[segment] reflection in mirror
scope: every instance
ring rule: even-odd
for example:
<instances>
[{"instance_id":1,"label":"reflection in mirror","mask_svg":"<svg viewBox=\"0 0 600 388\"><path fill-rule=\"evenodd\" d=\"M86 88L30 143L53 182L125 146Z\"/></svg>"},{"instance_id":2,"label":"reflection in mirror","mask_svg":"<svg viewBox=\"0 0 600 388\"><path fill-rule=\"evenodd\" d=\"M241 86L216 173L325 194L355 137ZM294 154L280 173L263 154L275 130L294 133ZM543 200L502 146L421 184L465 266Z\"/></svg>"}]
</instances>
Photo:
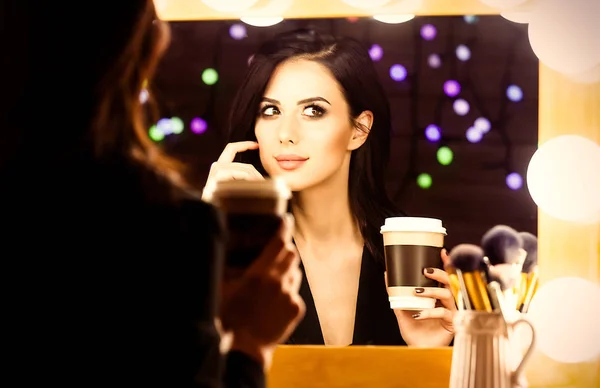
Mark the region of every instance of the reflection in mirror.
<instances>
[{"instance_id":1,"label":"reflection in mirror","mask_svg":"<svg viewBox=\"0 0 600 388\"><path fill-rule=\"evenodd\" d=\"M283 171L288 184L304 196L295 198L297 231L294 237L303 261L305 278L300 292L307 304L307 315L291 338L289 343L346 345L353 344L443 346L450 342L446 320L413 311L391 310L383 274L383 248L379 229L386 215L406 214L441 219L448 233L443 244L449 248L461 243L479 244L484 233L497 223L536 234L537 211L525 187L526 165L537 147L538 63L528 43L526 26L513 23L499 16L471 17L419 17L401 24L387 24L371 19L286 20L274 26L260 28L233 21L172 22L172 44L162 62L156 80L140 98L157 100L163 118L149 129L149 135L167 151L192 165L191 179L203 187L212 163L216 161L228 140L229 117L238 129L235 140L258 139L261 149L244 152L245 162L254 159L258 171L272 175ZM357 39L365 48L361 57L339 41L335 50L348 53L342 63L329 60L327 54L317 56L325 66L309 60L279 65L266 86L271 70L253 57L262 43L280 33L310 26L321 33ZM357 189L368 197L349 207L362 209L366 216L357 216L361 228L342 228L344 217L330 214L335 208L343 209L337 214L350 215L334 192L309 190L330 179L349 182L340 171L350 171L350 193L354 174L347 157L350 151L375 145L371 155L366 155L375 176L384 169L377 166L377 155L384 155L390 146L390 161L384 182L371 181L367 174ZM379 82L390 105L392 119L386 124L384 103L377 103ZM308 161L302 163L272 158L291 149ZM263 70L266 90L261 92L261 71L247 77L246 71L250 65ZM386 190L393 203L383 206L377 190ZM302 206L310 200L308 193L318 197L314 208ZM445 293L427 295L454 304ZM244 84L243 98L234 103L235 94ZM332 218L339 229L321 225ZM442 282L439 272L434 272L429 278ZM327 241L327 232L337 236ZM365 128L373 128L367 139ZM374 67L374 78L368 73Z\"/></svg>"}]
</instances>

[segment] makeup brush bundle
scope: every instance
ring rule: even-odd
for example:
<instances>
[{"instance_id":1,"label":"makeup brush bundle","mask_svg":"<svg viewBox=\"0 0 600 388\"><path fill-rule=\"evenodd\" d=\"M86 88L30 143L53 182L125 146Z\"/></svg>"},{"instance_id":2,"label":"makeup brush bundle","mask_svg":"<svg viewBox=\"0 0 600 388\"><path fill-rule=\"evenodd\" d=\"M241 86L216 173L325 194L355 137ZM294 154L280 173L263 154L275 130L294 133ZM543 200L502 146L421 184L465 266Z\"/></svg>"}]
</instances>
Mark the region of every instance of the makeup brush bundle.
<instances>
[{"instance_id":1,"label":"makeup brush bundle","mask_svg":"<svg viewBox=\"0 0 600 388\"><path fill-rule=\"evenodd\" d=\"M537 257L537 238L526 232L519 233L506 225L497 225L483 235L480 245L468 244L459 244L451 250L445 269L449 275L451 289L459 310L454 319L455 335L451 373L450 388L523 388L527 386L523 372L535 346L535 328L521 315L527 311L538 284ZM523 336L516 334L515 327L525 325L529 328L529 340L524 340Z\"/></svg>"},{"instance_id":2,"label":"makeup brush bundle","mask_svg":"<svg viewBox=\"0 0 600 388\"><path fill-rule=\"evenodd\" d=\"M525 232L520 233L508 226L498 224L483 235L480 246L469 244L460 244L453 248L449 254L450 262L444 268L449 273L451 289L457 305L460 310L472 310L486 312L500 312L507 321L512 321L522 313L526 313L538 286L537 245L537 238L532 234Z\"/></svg>"}]
</instances>

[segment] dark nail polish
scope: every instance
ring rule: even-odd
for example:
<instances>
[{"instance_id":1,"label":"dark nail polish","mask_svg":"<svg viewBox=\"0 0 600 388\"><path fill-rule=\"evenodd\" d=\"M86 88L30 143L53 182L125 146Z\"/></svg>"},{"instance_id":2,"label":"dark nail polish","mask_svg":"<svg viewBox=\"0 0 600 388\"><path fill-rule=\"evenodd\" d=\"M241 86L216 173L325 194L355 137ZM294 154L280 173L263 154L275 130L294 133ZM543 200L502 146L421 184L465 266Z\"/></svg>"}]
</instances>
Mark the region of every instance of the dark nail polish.
<instances>
[{"instance_id":1,"label":"dark nail polish","mask_svg":"<svg viewBox=\"0 0 600 388\"><path fill-rule=\"evenodd\" d=\"M434 268L426 268L426 272L429 274L433 274L434 272Z\"/></svg>"},{"instance_id":2,"label":"dark nail polish","mask_svg":"<svg viewBox=\"0 0 600 388\"><path fill-rule=\"evenodd\" d=\"M424 292L424 288L418 287L420 288L415 288L415 292L418 294L420 294Z\"/></svg>"},{"instance_id":3,"label":"dark nail polish","mask_svg":"<svg viewBox=\"0 0 600 388\"><path fill-rule=\"evenodd\" d=\"M412 315L412 318L416 318L415 319L419 317L420 315L420 313L416 313Z\"/></svg>"}]
</instances>

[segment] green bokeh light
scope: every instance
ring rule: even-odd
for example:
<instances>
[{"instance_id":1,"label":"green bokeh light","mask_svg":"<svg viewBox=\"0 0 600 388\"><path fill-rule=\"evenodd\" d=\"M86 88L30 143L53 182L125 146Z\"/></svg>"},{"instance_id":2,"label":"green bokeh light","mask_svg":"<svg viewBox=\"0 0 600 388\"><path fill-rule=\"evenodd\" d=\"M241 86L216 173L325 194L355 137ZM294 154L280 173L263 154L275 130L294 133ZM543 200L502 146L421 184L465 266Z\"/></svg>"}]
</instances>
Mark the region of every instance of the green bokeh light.
<instances>
[{"instance_id":1,"label":"green bokeh light","mask_svg":"<svg viewBox=\"0 0 600 388\"><path fill-rule=\"evenodd\" d=\"M437 154L437 159L440 164L444 165L448 165L452 163L453 159L453 152L450 148L446 146L443 146L438 149Z\"/></svg>"},{"instance_id":2,"label":"green bokeh light","mask_svg":"<svg viewBox=\"0 0 600 388\"><path fill-rule=\"evenodd\" d=\"M184 128L184 123L182 119L178 117L172 117L171 119L172 133L175 134L179 134L183 132Z\"/></svg>"},{"instance_id":3,"label":"green bokeh light","mask_svg":"<svg viewBox=\"0 0 600 388\"><path fill-rule=\"evenodd\" d=\"M219 77L217 72L216 70L211 68L206 68L202 73L202 80L205 84L209 85L213 85L217 82Z\"/></svg>"},{"instance_id":4,"label":"green bokeh light","mask_svg":"<svg viewBox=\"0 0 600 388\"><path fill-rule=\"evenodd\" d=\"M429 174L425 173L421 173L417 178L417 182L418 186L424 189L429 189L432 185L432 178Z\"/></svg>"},{"instance_id":5,"label":"green bokeh light","mask_svg":"<svg viewBox=\"0 0 600 388\"><path fill-rule=\"evenodd\" d=\"M165 136L163 132L155 125L154 125L150 127L148 133L149 133L149 137L154 141L158 142L164 139Z\"/></svg>"}]
</instances>

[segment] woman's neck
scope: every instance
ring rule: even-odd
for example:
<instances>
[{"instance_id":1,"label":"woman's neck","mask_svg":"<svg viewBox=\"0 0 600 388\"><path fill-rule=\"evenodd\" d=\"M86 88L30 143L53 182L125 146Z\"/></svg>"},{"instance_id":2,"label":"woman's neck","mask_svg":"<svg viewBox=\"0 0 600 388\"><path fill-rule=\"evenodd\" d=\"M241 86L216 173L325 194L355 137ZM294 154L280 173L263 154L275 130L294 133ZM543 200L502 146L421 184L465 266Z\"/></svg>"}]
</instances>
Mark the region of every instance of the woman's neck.
<instances>
[{"instance_id":1,"label":"woman's neck","mask_svg":"<svg viewBox=\"0 0 600 388\"><path fill-rule=\"evenodd\" d=\"M351 211L348 189L348 178L338 180L338 182L328 182L295 194L291 204L296 224L295 238L305 244L320 245L358 244L362 246L362 237L357 223Z\"/></svg>"}]
</instances>

